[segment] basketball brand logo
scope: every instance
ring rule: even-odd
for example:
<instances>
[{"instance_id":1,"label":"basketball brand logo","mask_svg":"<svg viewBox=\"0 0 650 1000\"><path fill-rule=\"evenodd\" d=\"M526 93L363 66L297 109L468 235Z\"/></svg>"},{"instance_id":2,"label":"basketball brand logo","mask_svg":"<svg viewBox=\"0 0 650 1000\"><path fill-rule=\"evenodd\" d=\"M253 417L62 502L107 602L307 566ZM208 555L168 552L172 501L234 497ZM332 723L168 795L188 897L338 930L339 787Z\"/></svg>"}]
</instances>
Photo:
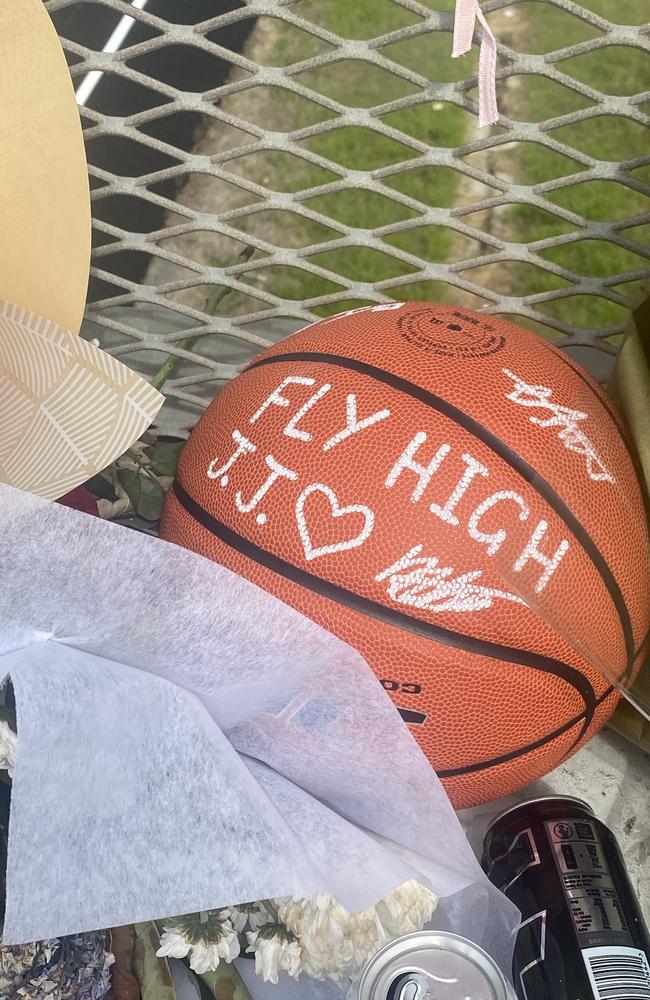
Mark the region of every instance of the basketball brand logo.
<instances>
[{"instance_id":1,"label":"basketball brand logo","mask_svg":"<svg viewBox=\"0 0 650 1000\"><path fill-rule=\"evenodd\" d=\"M442 319L436 311L430 308L423 308L398 318L397 324L403 339L429 353L449 357L473 360L492 355L503 348L505 341L503 337L495 333L493 327L481 318L469 315L459 310L454 311L451 317Z\"/></svg>"}]
</instances>

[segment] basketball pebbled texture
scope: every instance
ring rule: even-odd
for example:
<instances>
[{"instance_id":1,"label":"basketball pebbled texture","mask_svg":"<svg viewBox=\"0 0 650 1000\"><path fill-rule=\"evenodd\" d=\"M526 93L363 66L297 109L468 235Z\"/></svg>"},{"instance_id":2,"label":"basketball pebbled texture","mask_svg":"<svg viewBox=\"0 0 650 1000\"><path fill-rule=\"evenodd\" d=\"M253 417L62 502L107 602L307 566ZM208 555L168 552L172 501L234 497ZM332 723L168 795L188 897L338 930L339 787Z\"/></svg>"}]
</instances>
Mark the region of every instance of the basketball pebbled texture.
<instances>
[{"instance_id":1,"label":"basketball pebbled texture","mask_svg":"<svg viewBox=\"0 0 650 1000\"><path fill-rule=\"evenodd\" d=\"M458 808L512 793L556 766L607 721L619 699L597 664L624 678L635 675L648 631L648 535L643 496L621 418L610 399L576 363L533 334L503 320L446 305L417 302L375 306L320 321L267 350L220 392L198 423L181 455L177 480L166 501L161 536L212 558L281 598L358 649L392 697Z\"/></svg>"}]
</instances>

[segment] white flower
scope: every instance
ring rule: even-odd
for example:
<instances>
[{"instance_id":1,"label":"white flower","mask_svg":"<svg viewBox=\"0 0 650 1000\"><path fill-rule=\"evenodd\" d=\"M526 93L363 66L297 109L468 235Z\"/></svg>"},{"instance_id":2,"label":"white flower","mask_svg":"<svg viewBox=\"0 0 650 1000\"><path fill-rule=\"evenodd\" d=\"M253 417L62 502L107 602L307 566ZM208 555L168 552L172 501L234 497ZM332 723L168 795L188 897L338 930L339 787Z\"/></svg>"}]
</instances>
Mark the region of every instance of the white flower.
<instances>
[{"instance_id":1,"label":"white flower","mask_svg":"<svg viewBox=\"0 0 650 1000\"><path fill-rule=\"evenodd\" d=\"M243 931L249 919L249 913L242 907L231 907L221 912L229 919L229 920L236 932L239 933Z\"/></svg>"},{"instance_id":2,"label":"white flower","mask_svg":"<svg viewBox=\"0 0 650 1000\"><path fill-rule=\"evenodd\" d=\"M311 978L321 979L328 977L336 981L354 978L369 959L388 939L374 908L354 914L347 912L336 899L326 894L322 893L310 898L290 898L278 901L278 916L299 940L302 948L303 969Z\"/></svg>"},{"instance_id":3,"label":"white flower","mask_svg":"<svg viewBox=\"0 0 650 1000\"><path fill-rule=\"evenodd\" d=\"M10 777L13 777L16 760L16 743L17 739L16 734L5 721L0 721L0 769L7 770Z\"/></svg>"},{"instance_id":4,"label":"white flower","mask_svg":"<svg viewBox=\"0 0 650 1000\"><path fill-rule=\"evenodd\" d=\"M193 946L190 955L190 968L198 974L215 971L219 965L222 958L226 963L231 963L240 954L240 947L237 933L227 919L223 925L223 931L218 941L207 941L199 942Z\"/></svg>"},{"instance_id":5,"label":"white flower","mask_svg":"<svg viewBox=\"0 0 650 1000\"><path fill-rule=\"evenodd\" d=\"M279 918L300 941L303 948L305 971L314 978L322 978L348 964L352 957L352 944L347 938L348 913L335 898L320 892L316 896L307 898L293 897L283 900L279 900L278 913Z\"/></svg>"},{"instance_id":6,"label":"white flower","mask_svg":"<svg viewBox=\"0 0 650 1000\"><path fill-rule=\"evenodd\" d=\"M199 974L216 970L222 960L229 964L239 955L240 947L237 932L228 918L229 911L212 911L206 915L191 915L181 919L175 927L164 927L164 932L160 940L160 946L156 954L160 957L184 958L189 954L191 969Z\"/></svg>"},{"instance_id":7,"label":"white flower","mask_svg":"<svg viewBox=\"0 0 650 1000\"><path fill-rule=\"evenodd\" d=\"M266 924L272 922L273 922L273 916L265 907L261 902L257 911L251 911L248 915L249 925L252 930L258 930Z\"/></svg>"},{"instance_id":8,"label":"white flower","mask_svg":"<svg viewBox=\"0 0 650 1000\"><path fill-rule=\"evenodd\" d=\"M180 959L186 957L191 948L191 944L183 935L180 929L176 927L169 927L165 926L164 931L160 939L160 946L156 953L158 957L170 957Z\"/></svg>"},{"instance_id":9,"label":"white flower","mask_svg":"<svg viewBox=\"0 0 650 1000\"><path fill-rule=\"evenodd\" d=\"M433 892L415 880L410 880L400 886L379 902L375 908L383 926L390 936L397 936L420 930L430 920L439 900Z\"/></svg>"},{"instance_id":10,"label":"white flower","mask_svg":"<svg viewBox=\"0 0 650 1000\"><path fill-rule=\"evenodd\" d=\"M228 918L237 932L241 933L248 923L253 931L272 921L271 915L262 902L257 903L241 904L222 911L223 915Z\"/></svg>"},{"instance_id":11,"label":"white flower","mask_svg":"<svg viewBox=\"0 0 650 1000\"><path fill-rule=\"evenodd\" d=\"M255 953L255 973L265 981L277 985L280 972L286 972L293 978L298 979L301 969L301 947L293 935L280 925L267 925L266 929L253 931L247 933L249 945L248 951Z\"/></svg>"},{"instance_id":12,"label":"white flower","mask_svg":"<svg viewBox=\"0 0 650 1000\"><path fill-rule=\"evenodd\" d=\"M412 879L396 889L374 907L355 913L348 912L334 897L321 893L309 898L291 897L277 900L278 918L298 940L302 951L302 970L313 978L318 979L330 978L338 982L356 977L374 954L388 941L394 937L421 929L430 918L437 904L437 897L429 890Z\"/></svg>"},{"instance_id":13,"label":"white flower","mask_svg":"<svg viewBox=\"0 0 650 1000\"><path fill-rule=\"evenodd\" d=\"M349 932L352 946L352 956L350 966L346 971L348 976L353 977L359 974L370 959L388 940L388 936L378 916L376 909L372 908L351 915Z\"/></svg>"}]
</instances>

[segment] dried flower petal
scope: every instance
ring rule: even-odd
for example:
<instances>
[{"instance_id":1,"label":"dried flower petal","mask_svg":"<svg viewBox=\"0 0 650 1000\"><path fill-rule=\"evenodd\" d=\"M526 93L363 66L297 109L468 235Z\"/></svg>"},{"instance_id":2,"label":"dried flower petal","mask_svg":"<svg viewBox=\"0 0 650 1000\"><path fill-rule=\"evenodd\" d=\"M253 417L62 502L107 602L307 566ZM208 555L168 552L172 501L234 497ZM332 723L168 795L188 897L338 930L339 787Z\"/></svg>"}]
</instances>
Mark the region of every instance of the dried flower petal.
<instances>
[{"instance_id":1,"label":"dried flower petal","mask_svg":"<svg viewBox=\"0 0 650 1000\"><path fill-rule=\"evenodd\" d=\"M190 943L183 935L179 928L165 926L163 933L160 939L160 946L156 953L157 957L170 957L180 959L186 957L191 947Z\"/></svg>"},{"instance_id":2,"label":"dried flower petal","mask_svg":"<svg viewBox=\"0 0 650 1000\"><path fill-rule=\"evenodd\" d=\"M99 931L18 946L0 946L0 996L20 1000L41 1000L48 997L58 1000L99 1000L110 991L110 967L114 960L112 955L104 950L105 934Z\"/></svg>"},{"instance_id":3,"label":"dried flower petal","mask_svg":"<svg viewBox=\"0 0 650 1000\"><path fill-rule=\"evenodd\" d=\"M288 897L276 901L279 919L299 941L302 955L302 970L315 979L330 978L338 982L356 977L370 958L388 941L397 936L421 929L430 918L437 904L437 897L427 888L412 880L396 889L374 907L355 913L347 912L335 898L322 893L310 898Z\"/></svg>"},{"instance_id":4,"label":"dried flower petal","mask_svg":"<svg viewBox=\"0 0 650 1000\"><path fill-rule=\"evenodd\" d=\"M433 892L415 880L410 880L397 888L377 904L376 908L379 918L390 936L396 936L420 930L430 919L438 903L438 899Z\"/></svg>"},{"instance_id":5,"label":"dried flower petal","mask_svg":"<svg viewBox=\"0 0 650 1000\"><path fill-rule=\"evenodd\" d=\"M228 918L229 910L209 911L205 915L195 914L182 918L174 928L165 926L160 941L160 947L156 953L158 957L184 958L189 955L190 968L199 975L216 970L222 960L229 964L239 955L240 949L238 934Z\"/></svg>"},{"instance_id":6,"label":"dried flower petal","mask_svg":"<svg viewBox=\"0 0 650 1000\"><path fill-rule=\"evenodd\" d=\"M285 972L293 978L297 979L301 971L302 953L301 947L295 937L286 928L279 924L267 924L262 929L246 933L249 944L248 952L255 953L255 973L267 982L278 985L279 972Z\"/></svg>"}]
</instances>

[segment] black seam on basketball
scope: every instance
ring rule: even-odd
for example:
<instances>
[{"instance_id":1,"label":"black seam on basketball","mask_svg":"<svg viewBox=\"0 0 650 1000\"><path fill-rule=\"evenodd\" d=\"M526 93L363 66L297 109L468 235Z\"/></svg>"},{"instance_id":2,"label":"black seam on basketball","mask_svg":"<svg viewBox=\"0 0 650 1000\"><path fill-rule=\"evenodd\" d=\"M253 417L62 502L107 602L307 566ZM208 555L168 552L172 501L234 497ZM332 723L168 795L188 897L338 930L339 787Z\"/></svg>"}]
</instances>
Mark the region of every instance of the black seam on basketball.
<instances>
[{"instance_id":1,"label":"black seam on basketball","mask_svg":"<svg viewBox=\"0 0 650 1000\"><path fill-rule=\"evenodd\" d=\"M545 737L539 739L532 743L495 758L475 764L458 768L441 770L436 769L436 773L440 779L448 779L495 767L519 758L549 743L558 738L578 724L584 716L584 711ZM611 686L595 700L597 706L604 701L616 690ZM582 733L567 750L565 756L569 755L576 744L581 739Z\"/></svg>"},{"instance_id":2,"label":"black seam on basketball","mask_svg":"<svg viewBox=\"0 0 650 1000\"><path fill-rule=\"evenodd\" d=\"M249 365L244 372L275 363L297 361L310 361L333 365L358 372L390 386L429 406L455 422L486 445L536 490L565 523L578 540L599 573L617 611L624 637L628 671L633 656L634 640L631 623L623 595L613 574L599 549L572 512L550 484L520 456L488 429L451 403L425 389L398 376L361 361L331 354L316 352L295 352L260 358Z\"/></svg>"},{"instance_id":3,"label":"black seam on basketball","mask_svg":"<svg viewBox=\"0 0 650 1000\"><path fill-rule=\"evenodd\" d=\"M445 645L552 674L571 686L581 697L585 706L585 722L579 740L590 725L596 706L595 691L588 680L579 670L557 659L466 635L423 621L364 597L317 576L276 556L229 528L207 511L175 480L172 487L174 495L184 509L199 523L231 548L260 565L302 587L367 616Z\"/></svg>"},{"instance_id":4,"label":"black seam on basketball","mask_svg":"<svg viewBox=\"0 0 650 1000\"><path fill-rule=\"evenodd\" d=\"M639 645L635 651L634 656L634 661L636 664L636 661L643 652L647 652L646 647L650 639L650 629L648 629L644 638Z\"/></svg>"},{"instance_id":5,"label":"black seam on basketball","mask_svg":"<svg viewBox=\"0 0 650 1000\"><path fill-rule=\"evenodd\" d=\"M615 425L627 448L628 443L625 439L625 428L618 415L606 396L601 396L579 368L578 363L573 358L566 356L564 351L554 345L542 340L542 342L556 358L565 364L584 383L608 414Z\"/></svg>"}]
</instances>

